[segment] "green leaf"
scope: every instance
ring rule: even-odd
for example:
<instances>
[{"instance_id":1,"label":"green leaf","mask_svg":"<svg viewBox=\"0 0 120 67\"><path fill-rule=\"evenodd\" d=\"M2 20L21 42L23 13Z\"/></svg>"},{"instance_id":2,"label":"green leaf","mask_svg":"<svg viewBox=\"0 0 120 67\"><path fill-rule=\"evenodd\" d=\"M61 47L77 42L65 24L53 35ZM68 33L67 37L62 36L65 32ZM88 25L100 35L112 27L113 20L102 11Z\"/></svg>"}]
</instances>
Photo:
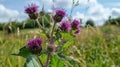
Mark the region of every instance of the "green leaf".
<instances>
[{"instance_id":1,"label":"green leaf","mask_svg":"<svg viewBox=\"0 0 120 67\"><path fill-rule=\"evenodd\" d=\"M50 23L51 22L51 18L49 14L45 14L44 18L46 22Z\"/></svg>"},{"instance_id":2,"label":"green leaf","mask_svg":"<svg viewBox=\"0 0 120 67\"><path fill-rule=\"evenodd\" d=\"M55 40L57 40L62 37L62 36L59 31L60 30L56 30L55 36Z\"/></svg>"},{"instance_id":3,"label":"green leaf","mask_svg":"<svg viewBox=\"0 0 120 67\"><path fill-rule=\"evenodd\" d=\"M74 40L74 37L72 36L68 33L61 33L61 34L63 38L71 41Z\"/></svg>"},{"instance_id":4,"label":"green leaf","mask_svg":"<svg viewBox=\"0 0 120 67\"><path fill-rule=\"evenodd\" d=\"M25 58L26 58L32 54L30 53L29 49L24 46L24 47L21 48L18 54L13 54L11 55L17 56L21 56Z\"/></svg>"},{"instance_id":5,"label":"green leaf","mask_svg":"<svg viewBox=\"0 0 120 67\"><path fill-rule=\"evenodd\" d=\"M69 41L65 43L62 48L65 49L67 49L71 44L72 46L72 42L74 41Z\"/></svg>"},{"instance_id":6,"label":"green leaf","mask_svg":"<svg viewBox=\"0 0 120 67\"><path fill-rule=\"evenodd\" d=\"M36 61L35 56L32 55L28 57L24 66L25 67L40 67L39 63Z\"/></svg>"},{"instance_id":7,"label":"green leaf","mask_svg":"<svg viewBox=\"0 0 120 67\"><path fill-rule=\"evenodd\" d=\"M65 65L63 61L59 59L56 55L53 55L51 56L50 67L65 67Z\"/></svg>"}]
</instances>

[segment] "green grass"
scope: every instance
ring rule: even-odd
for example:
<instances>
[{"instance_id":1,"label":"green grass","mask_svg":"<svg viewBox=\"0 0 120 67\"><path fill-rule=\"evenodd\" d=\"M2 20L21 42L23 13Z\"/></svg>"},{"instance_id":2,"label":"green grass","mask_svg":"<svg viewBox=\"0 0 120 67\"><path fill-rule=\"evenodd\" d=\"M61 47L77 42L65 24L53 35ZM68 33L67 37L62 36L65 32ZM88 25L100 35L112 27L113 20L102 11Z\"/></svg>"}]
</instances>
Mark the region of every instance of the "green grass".
<instances>
[{"instance_id":1,"label":"green grass","mask_svg":"<svg viewBox=\"0 0 120 67\"><path fill-rule=\"evenodd\" d=\"M103 27L98 27L94 28L92 27L82 28L81 34L77 36L74 42L69 48L64 51L66 55L72 58L75 62L72 62L74 67L113 67L119 67L120 65L120 51L119 53L120 47L120 27L114 26L101 26ZM0 67L23 67L23 65L25 61L25 59L21 57L13 56L10 54L14 53L18 53L19 48L26 45L26 41L30 38L34 37L35 36L40 36L40 30L38 29L27 29L25 30L21 30L18 35L17 33L14 34L4 34L4 32L0 31ZM42 35L41 37L43 37Z\"/></svg>"}]
</instances>

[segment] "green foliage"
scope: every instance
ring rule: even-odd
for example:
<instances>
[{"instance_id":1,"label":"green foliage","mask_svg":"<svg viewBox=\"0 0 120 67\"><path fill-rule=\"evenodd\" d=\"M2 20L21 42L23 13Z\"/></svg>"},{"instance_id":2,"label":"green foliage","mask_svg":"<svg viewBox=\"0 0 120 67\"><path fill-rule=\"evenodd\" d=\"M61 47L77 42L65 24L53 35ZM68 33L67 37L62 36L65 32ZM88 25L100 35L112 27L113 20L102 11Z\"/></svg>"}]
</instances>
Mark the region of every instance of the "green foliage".
<instances>
[{"instance_id":1,"label":"green foliage","mask_svg":"<svg viewBox=\"0 0 120 67\"><path fill-rule=\"evenodd\" d=\"M38 26L38 25L35 20L33 20L27 19L27 20L23 22L24 26L24 29L35 28L39 27Z\"/></svg>"},{"instance_id":2,"label":"green foliage","mask_svg":"<svg viewBox=\"0 0 120 67\"><path fill-rule=\"evenodd\" d=\"M23 29L37 28L39 27L37 22L35 20L27 19L27 20L20 22L15 21L9 22L7 23L9 24L6 24L0 23L0 30L4 30L3 29L8 33L11 33L16 32L16 28L20 27L18 28ZM44 25L45 28L50 28L51 24L50 26L51 18L49 14L49 13L44 14L46 15L40 16L39 21L42 26Z\"/></svg>"},{"instance_id":3,"label":"green foliage","mask_svg":"<svg viewBox=\"0 0 120 67\"><path fill-rule=\"evenodd\" d=\"M18 54L11 54L17 56L21 56L25 58L29 57L31 54L28 48L24 47L22 47L19 52Z\"/></svg>"},{"instance_id":4,"label":"green foliage","mask_svg":"<svg viewBox=\"0 0 120 67\"><path fill-rule=\"evenodd\" d=\"M3 30L4 24L5 23L0 23L0 30Z\"/></svg>"},{"instance_id":5,"label":"green foliage","mask_svg":"<svg viewBox=\"0 0 120 67\"><path fill-rule=\"evenodd\" d=\"M50 28L51 17L50 16L47 12L45 15L39 17L41 18L38 19L42 27L43 26L45 28Z\"/></svg>"},{"instance_id":6,"label":"green foliage","mask_svg":"<svg viewBox=\"0 0 120 67\"><path fill-rule=\"evenodd\" d=\"M88 20L87 21L85 25L86 26L90 25L91 26L95 26L94 21L90 19Z\"/></svg>"},{"instance_id":7,"label":"green foliage","mask_svg":"<svg viewBox=\"0 0 120 67\"><path fill-rule=\"evenodd\" d=\"M51 58L50 66L48 67L65 67L65 65L63 61L61 59L54 55L52 55Z\"/></svg>"},{"instance_id":8,"label":"green foliage","mask_svg":"<svg viewBox=\"0 0 120 67\"><path fill-rule=\"evenodd\" d=\"M108 21L107 19L105 25L111 24L112 25L120 25L120 17L116 18L111 18L113 19L109 18Z\"/></svg>"},{"instance_id":9,"label":"green foliage","mask_svg":"<svg viewBox=\"0 0 120 67\"><path fill-rule=\"evenodd\" d=\"M4 25L4 28L5 32L9 34L10 33L15 33L17 30L17 25L16 27L17 22L16 21L12 21L14 22L11 22L7 24Z\"/></svg>"},{"instance_id":10,"label":"green foliage","mask_svg":"<svg viewBox=\"0 0 120 67\"><path fill-rule=\"evenodd\" d=\"M72 34L66 33L61 33L61 34L64 40L65 39L70 41L74 40L73 36L70 35Z\"/></svg>"}]
</instances>

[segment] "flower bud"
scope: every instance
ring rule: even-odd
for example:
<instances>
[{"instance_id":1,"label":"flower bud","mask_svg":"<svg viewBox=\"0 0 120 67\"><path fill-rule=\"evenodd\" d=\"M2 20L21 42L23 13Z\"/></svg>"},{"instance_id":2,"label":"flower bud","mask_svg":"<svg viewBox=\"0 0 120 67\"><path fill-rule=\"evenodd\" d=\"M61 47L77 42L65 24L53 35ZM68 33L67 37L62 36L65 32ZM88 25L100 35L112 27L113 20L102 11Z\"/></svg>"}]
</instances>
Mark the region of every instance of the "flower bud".
<instances>
[{"instance_id":1,"label":"flower bud","mask_svg":"<svg viewBox=\"0 0 120 67\"><path fill-rule=\"evenodd\" d=\"M39 38L36 38L29 40L27 44L27 48L31 51L31 53L35 54L39 54L41 52L42 48L41 43L42 45L42 40Z\"/></svg>"},{"instance_id":2,"label":"flower bud","mask_svg":"<svg viewBox=\"0 0 120 67\"><path fill-rule=\"evenodd\" d=\"M55 50L55 46L54 42L51 41L50 44L48 44L47 48L49 52L54 52Z\"/></svg>"},{"instance_id":3,"label":"flower bud","mask_svg":"<svg viewBox=\"0 0 120 67\"><path fill-rule=\"evenodd\" d=\"M47 49L48 49L49 52L51 52L55 51L55 46L53 45L48 45Z\"/></svg>"}]
</instances>

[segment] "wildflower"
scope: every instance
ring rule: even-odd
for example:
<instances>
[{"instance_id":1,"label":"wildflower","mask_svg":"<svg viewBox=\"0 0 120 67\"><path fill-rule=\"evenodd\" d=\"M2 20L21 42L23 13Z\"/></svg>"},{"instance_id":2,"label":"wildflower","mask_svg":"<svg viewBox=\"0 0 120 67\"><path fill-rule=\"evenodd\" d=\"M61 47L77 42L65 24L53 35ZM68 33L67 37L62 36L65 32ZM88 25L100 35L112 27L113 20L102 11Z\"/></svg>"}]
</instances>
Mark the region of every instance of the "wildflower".
<instances>
[{"instance_id":1,"label":"wildflower","mask_svg":"<svg viewBox=\"0 0 120 67\"><path fill-rule=\"evenodd\" d=\"M56 13L54 17L53 17L55 21L56 22L60 22L66 14L64 10L62 10L58 9L57 11L56 9Z\"/></svg>"},{"instance_id":2,"label":"wildflower","mask_svg":"<svg viewBox=\"0 0 120 67\"><path fill-rule=\"evenodd\" d=\"M80 22L77 20L73 20L73 22L71 24L73 30L75 30L79 28L80 26Z\"/></svg>"},{"instance_id":3,"label":"wildflower","mask_svg":"<svg viewBox=\"0 0 120 67\"><path fill-rule=\"evenodd\" d=\"M34 4L29 5L25 10L25 14L26 13L29 15L30 19L37 19L39 15L38 11L37 13L38 9L38 6Z\"/></svg>"},{"instance_id":4,"label":"wildflower","mask_svg":"<svg viewBox=\"0 0 120 67\"><path fill-rule=\"evenodd\" d=\"M69 32L71 29L71 24L67 21L63 21L60 23L60 27L61 31L65 32Z\"/></svg>"},{"instance_id":5,"label":"wildflower","mask_svg":"<svg viewBox=\"0 0 120 67\"><path fill-rule=\"evenodd\" d=\"M28 49L32 52L30 53L36 54L40 53L42 49L41 43L42 45L42 39L38 38L34 38L34 39L29 40L27 44L27 48L30 48Z\"/></svg>"}]
</instances>

